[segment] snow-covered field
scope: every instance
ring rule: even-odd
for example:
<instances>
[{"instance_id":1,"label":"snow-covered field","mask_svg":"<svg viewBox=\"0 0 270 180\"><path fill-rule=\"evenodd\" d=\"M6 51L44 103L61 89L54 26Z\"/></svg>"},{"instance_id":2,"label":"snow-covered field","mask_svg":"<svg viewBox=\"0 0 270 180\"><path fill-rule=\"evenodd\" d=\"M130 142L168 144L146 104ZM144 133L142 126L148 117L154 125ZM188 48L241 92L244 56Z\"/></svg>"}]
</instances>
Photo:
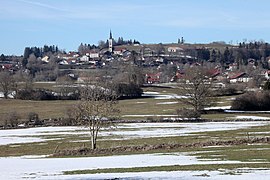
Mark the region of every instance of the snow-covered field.
<instances>
[{"instance_id":1,"label":"snow-covered field","mask_svg":"<svg viewBox=\"0 0 270 180\"><path fill-rule=\"evenodd\" d=\"M165 177L168 176L168 178L177 178L182 172L160 172L158 173L154 172L142 174L140 173L108 174L103 174L70 176L66 176L62 175L63 171L80 170L88 170L114 168L129 168L136 167L159 166L182 165L207 164L236 164L242 162L236 161L204 161L200 161L195 156L191 156L187 153L171 153L165 154L157 153L155 154L124 155L112 156L96 157L74 158L47 158L31 156L25 157L16 157L0 158L0 169L1 167L0 179L21 179L25 178L48 179L73 179L77 177L79 179L93 179L100 178L98 179L108 178L127 177L131 178L140 177L144 178L157 177L164 173ZM192 176L190 173L187 175ZM268 170L268 174L270 173Z\"/></svg>"},{"instance_id":2,"label":"snow-covered field","mask_svg":"<svg viewBox=\"0 0 270 180\"><path fill-rule=\"evenodd\" d=\"M139 179L195 179L206 178L198 175L206 174L210 176L206 179L218 179L222 178L229 179L264 178L270 175L270 170L247 170L251 173L245 173L240 176L238 175L233 176L219 171L210 171L158 172L134 173L129 173L82 175L70 175L68 176L61 174L65 171L91 169L122 168L142 167L153 166L187 165L202 164L222 164L231 163L235 164L243 162L217 159L211 160L204 159L200 160L195 157L193 152L188 153L164 153L110 156L98 157L72 158L44 158L44 156L4 157L0 159L0 179L23 179L27 178L44 179L104 179L108 178ZM210 131L231 130L245 128L270 124L270 121L258 122L224 122L202 123L132 123L122 124L111 131L104 131L100 133L104 138L116 135L126 138L136 138L159 137L174 136L189 135L192 133L197 133ZM64 138L67 135L78 134L85 136L87 133L86 129L79 127L43 127L39 128L20 129L10 130L4 130L0 131L0 144L8 144L34 142L44 142L51 139L42 138L42 136L53 135L59 135L60 138Z\"/></svg>"},{"instance_id":3,"label":"snow-covered field","mask_svg":"<svg viewBox=\"0 0 270 180\"><path fill-rule=\"evenodd\" d=\"M233 130L246 128L255 126L264 125L270 124L270 121L266 121L262 122L220 122L198 123L132 123L122 124L118 126L114 129L107 131L101 131L100 134L103 140L114 138L115 139L129 139L141 138L160 137L184 136L193 133L208 132L212 131L229 130ZM40 142L45 142L51 140L56 140L45 136L55 135L53 136L60 136L56 139L62 138L66 135L78 134L85 137L88 133L87 129L82 127L39 127L37 128L20 129L6 130L0 130L0 145L17 144L23 143Z\"/></svg>"},{"instance_id":4,"label":"snow-covered field","mask_svg":"<svg viewBox=\"0 0 270 180\"><path fill-rule=\"evenodd\" d=\"M233 180L251 180L256 179L261 180L265 180L269 179L270 174L270 170L248 169L239 169L232 171L224 170L224 172L216 171L183 171L161 172L150 172L128 173L110 173L106 174L102 173L100 174L86 175L66 176L62 177L60 175L59 179L73 180L92 179L112 179L116 178L128 180L135 179L141 179L139 180L145 179L149 180L150 179L161 180L159 179L171 180L175 180L184 179L182 180L191 179L199 180L203 179L220 180L220 179ZM234 171L238 171L235 175L230 173L234 173Z\"/></svg>"},{"instance_id":5,"label":"snow-covered field","mask_svg":"<svg viewBox=\"0 0 270 180\"><path fill-rule=\"evenodd\" d=\"M259 178L264 178L270 175L270 170L257 171L253 170L246 170L244 174L235 176L227 175L221 172L215 171L203 171L165 172L157 172L135 173L118 173L83 175L63 175L63 171L82 170L107 169L108 168L128 168L137 167L160 166L206 164L237 164L242 162L236 161L204 160L200 161L195 156L191 156L187 153L169 153L167 154L157 153L155 154L123 155L117 156L92 157L78 158L45 158L36 156L0 158L0 169L1 167L0 179L10 179L8 180L36 178L37 179L104 179L108 178L111 179L115 178L134 179L172 179L170 178L177 179L181 177L186 178L193 178L197 177L200 179L198 175L207 174L213 179L218 178L229 178L242 179L254 177ZM246 174L246 173L251 171L251 173ZM237 173L242 172L238 170Z\"/></svg>"}]
</instances>

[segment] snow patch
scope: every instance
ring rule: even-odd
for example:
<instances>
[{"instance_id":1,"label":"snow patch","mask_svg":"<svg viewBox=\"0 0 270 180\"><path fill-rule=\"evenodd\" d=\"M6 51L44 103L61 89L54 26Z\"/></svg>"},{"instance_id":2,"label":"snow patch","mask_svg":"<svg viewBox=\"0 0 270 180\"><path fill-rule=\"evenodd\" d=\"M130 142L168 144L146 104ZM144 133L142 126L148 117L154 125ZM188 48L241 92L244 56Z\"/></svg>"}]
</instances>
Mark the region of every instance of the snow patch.
<instances>
[{"instance_id":1,"label":"snow patch","mask_svg":"<svg viewBox=\"0 0 270 180\"><path fill-rule=\"evenodd\" d=\"M65 179L67 176L60 176L64 170L65 171L92 169L123 168L158 166L183 165L204 164L208 164L241 163L237 161L201 161L197 159L193 156L188 155L188 153L171 153L167 154L159 153L154 154L147 154L129 155L94 157L72 158L42 158L46 156L28 156L18 157L0 158L0 169L1 167L0 179L17 179L26 178L49 179L58 179L61 177ZM89 175L86 176L89 178Z\"/></svg>"},{"instance_id":2,"label":"snow patch","mask_svg":"<svg viewBox=\"0 0 270 180\"><path fill-rule=\"evenodd\" d=\"M118 125L116 129L106 130L101 131L100 134L103 140L114 138L114 136L122 138L119 139L131 139L140 138L161 137L186 136L195 133L208 132L213 131L232 130L241 129L255 126L266 125L270 124L270 121L262 121L258 122L218 122L196 123L132 123L122 124ZM80 137L88 136L88 132L87 128L77 127L41 127L37 128L22 129L4 130L0 130L0 145L19 144L23 143L42 142L54 140L58 138L46 138L47 135L61 135L60 138L65 138L65 136L76 135L80 135ZM133 117L138 117L138 115L134 115ZM145 118L145 115L140 116ZM166 115L159 115L162 116L168 116Z\"/></svg>"},{"instance_id":3,"label":"snow patch","mask_svg":"<svg viewBox=\"0 0 270 180\"><path fill-rule=\"evenodd\" d=\"M157 105L164 105L177 104L179 102L174 102L176 101L172 102L165 102L157 103Z\"/></svg>"},{"instance_id":4,"label":"snow patch","mask_svg":"<svg viewBox=\"0 0 270 180\"><path fill-rule=\"evenodd\" d=\"M230 106L217 106L213 107L203 108L206 110L212 110L225 109L229 109L232 107Z\"/></svg>"},{"instance_id":5,"label":"snow patch","mask_svg":"<svg viewBox=\"0 0 270 180\"><path fill-rule=\"evenodd\" d=\"M241 119L245 119L260 120L269 120L270 118L270 117L255 116L237 116L235 117L230 117L232 118Z\"/></svg>"}]
</instances>

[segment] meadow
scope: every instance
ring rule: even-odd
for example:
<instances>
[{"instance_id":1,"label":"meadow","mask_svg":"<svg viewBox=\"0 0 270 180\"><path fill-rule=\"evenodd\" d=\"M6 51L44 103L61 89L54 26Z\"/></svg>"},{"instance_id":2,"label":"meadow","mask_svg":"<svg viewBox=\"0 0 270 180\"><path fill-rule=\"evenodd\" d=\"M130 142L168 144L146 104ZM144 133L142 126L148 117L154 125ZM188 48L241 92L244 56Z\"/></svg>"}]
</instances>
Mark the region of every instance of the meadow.
<instances>
[{"instance_id":1,"label":"meadow","mask_svg":"<svg viewBox=\"0 0 270 180\"><path fill-rule=\"evenodd\" d=\"M6 179L19 178L62 179L80 177L86 178L90 177L95 178L141 177L135 172L146 173L142 178L149 177L163 177L167 173L167 178L175 178L180 177L187 172L186 178L207 176L219 178L244 177L248 174L265 175L270 173L270 147L269 142L220 146L195 147L167 148L145 151L130 151L104 154L100 155L96 154L84 156L51 157L57 151L90 147L90 143L88 131L85 127L39 127L33 128L0 130L0 167L7 163L15 163L18 170L15 174L7 169L0 177ZM131 147L143 145L178 144L188 145L194 143L200 143L229 141L258 138L269 137L270 126L269 122L270 114L257 112L236 112L232 113L225 113L203 114L202 118L210 121L202 123L125 123L117 124L114 128L101 130L97 145L98 149L107 149L121 147ZM127 120L162 120L162 118L176 118L176 108L187 107L175 99L176 89L172 88L149 87L144 89L145 94L143 98L136 99L120 100L118 104L121 114L121 118ZM3 125L6 113L15 111L20 115L22 120L26 119L29 112L37 112L41 119L66 117L66 111L79 101L28 101L12 99L0 99L0 111L1 121ZM216 105L211 108L228 108L236 96L224 96L215 98ZM35 168L26 168L29 163L37 164ZM98 165L96 158L100 158ZM48 88L54 87L47 84Z\"/></svg>"}]
</instances>

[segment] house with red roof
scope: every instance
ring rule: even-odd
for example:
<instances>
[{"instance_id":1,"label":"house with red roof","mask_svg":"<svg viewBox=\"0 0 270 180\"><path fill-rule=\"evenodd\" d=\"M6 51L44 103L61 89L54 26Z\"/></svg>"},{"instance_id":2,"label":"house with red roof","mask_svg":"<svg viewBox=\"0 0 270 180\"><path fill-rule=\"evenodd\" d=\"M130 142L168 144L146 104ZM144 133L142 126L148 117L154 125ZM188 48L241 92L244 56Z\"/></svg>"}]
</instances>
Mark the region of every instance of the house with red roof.
<instances>
[{"instance_id":1,"label":"house with red roof","mask_svg":"<svg viewBox=\"0 0 270 180\"><path fill-rule=\"evenodd\" d=\"M237 73L230 73L228 78L231 84L232 83L238 83L249 82L252 78L248 76L245 72L241 72Z\"/></svg>"},{"instance_id":2,"label":"house with red roof","mask_svg":"<svg viewBox=\"0 0 270 180\"><path fill-rule=\"evenodd\" d=\"M266 70L265 73L265 77L268 81L270 78L270 70Z\"/></svg>"},{"instance_id":3,"label":"house with red roof","mask_svg":"<svg viewBox=\"0 0 270 180\"><path fill-rule=\"evenodd\" d=\"M126 48L122 47L115 47L113 53L114 51L114 54L118 55L122 55L126 50Z\"/></svg>"},{"instance_id":4,"label":"house with red roof","mask_svg":"<svg viewBox=\"0 0 270 180\"><path fill-rule=\"evenodd\" d=\"M160 83L161 73L162 72L157 72L159 73L149 73L145 75L146 83L151 84Z\"/></svg>"}]
</instances>

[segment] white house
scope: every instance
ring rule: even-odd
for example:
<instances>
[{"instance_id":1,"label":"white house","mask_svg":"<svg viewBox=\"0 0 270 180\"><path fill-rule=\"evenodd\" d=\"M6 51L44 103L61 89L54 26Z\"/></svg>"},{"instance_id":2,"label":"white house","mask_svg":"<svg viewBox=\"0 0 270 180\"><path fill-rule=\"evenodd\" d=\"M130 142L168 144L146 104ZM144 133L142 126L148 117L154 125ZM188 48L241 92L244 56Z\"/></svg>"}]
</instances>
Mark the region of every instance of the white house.
<instances>
[{"instance_id":1,"label":"white house","mask_svg":"<svg viewBox=\"0 0 270 180\"><path fill-rule=\"evenodd\" d=\"M268 81L270 78L270 70L267 70L265 73L265 77Z\"/></svg>"},{"instance_id":2,"label":"white house","mask_svg":"<svg viewBox=\"0 0 270 180\"><path fill-rule=\"evenodd\" d=\"M174 52L175 53L176 52L183 51L183 49L179 47L168 47L168 52Z\"/></svg>"},{"instance_id":3,"label":"white house","mask_svg":"<svg viewBox=\"0 0 270 180\"><path fill-rule=\"evenodd\" d=\"M87 62L89 61L89 56L85 55L81 57L80 60L80 61Z\"/></svg>"},{"instance_id":4,"label":"white house","mask_svg":"<svg viewBox=\"0 0 270 180\"><path fill-rule=\"evenodd\" d=\"M230 83L237 83L248 82L253 78L248 77L248 75L246 73L242 72L240 73L238 73L231 76L229 78Z\"/></svg>"},{"instance_id":5,"label":"white house","mask_svg":"<svg viewBox=\"0 0 270 180\"><path fill-rule=\"evenodd\" d=\"M43 62L49 63L47 62L49 62L49 58L50 57L46 56L41 59Z\"/></svg>"}]
</instances>

